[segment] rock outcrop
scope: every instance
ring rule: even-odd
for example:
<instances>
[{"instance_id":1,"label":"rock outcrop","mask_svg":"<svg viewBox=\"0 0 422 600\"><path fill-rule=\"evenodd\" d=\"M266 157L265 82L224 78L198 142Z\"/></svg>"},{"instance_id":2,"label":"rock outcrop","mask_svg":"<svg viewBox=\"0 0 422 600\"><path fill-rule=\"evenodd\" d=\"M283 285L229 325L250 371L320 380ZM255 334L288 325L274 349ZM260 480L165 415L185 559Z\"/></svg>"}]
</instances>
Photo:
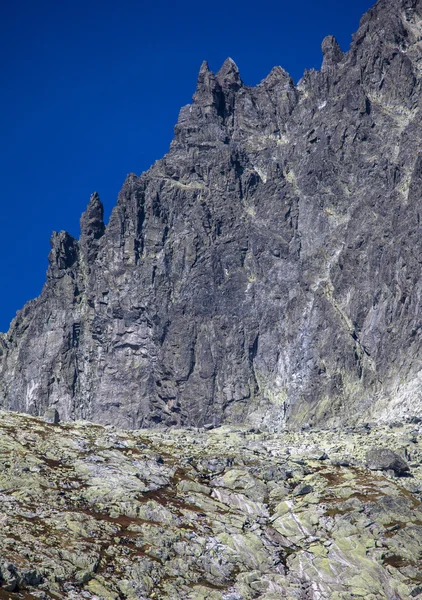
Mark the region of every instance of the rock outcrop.
<instances>
[{"instance_id":1,"label":"rock outcrop","mask_svg":"<svg viewBox=\"0 0 422 600\"><path fill-rule=\"evenodd\" d=\"M363 18L348 52L343 53L333 36L323 40L323 69L307 72L297 86L283 69L277 66L256 88L245 86L234 62L229 58L216 75L203 63L192 105L182 108L169 153L145 174L128 176L106 227L98 195L93 195L82 219L80 241L63 232L53 234L47 281L40 297L24 306L1 341L0 406L41 415L50 405L58 409L63 419L86 418L133 428L158 424L216 424L249 420L253 424L349 423L364 419L394 419L407 414L421 415L422 175L421 141L422 7L421 0L380 0Z\"/></svg>"},{"instance_id":2,"label":"rock outcrop","mask_svg":"<svg viewBox=\"0 0 422 600\"><path fill-rule=\"evenodd\" d=\"M367 454L367 467L372 470L391 471L399 476L407 474L410 470L406 461L400 456L391 450L384 448L371 448Z\"/></svg>"}]
</instances>

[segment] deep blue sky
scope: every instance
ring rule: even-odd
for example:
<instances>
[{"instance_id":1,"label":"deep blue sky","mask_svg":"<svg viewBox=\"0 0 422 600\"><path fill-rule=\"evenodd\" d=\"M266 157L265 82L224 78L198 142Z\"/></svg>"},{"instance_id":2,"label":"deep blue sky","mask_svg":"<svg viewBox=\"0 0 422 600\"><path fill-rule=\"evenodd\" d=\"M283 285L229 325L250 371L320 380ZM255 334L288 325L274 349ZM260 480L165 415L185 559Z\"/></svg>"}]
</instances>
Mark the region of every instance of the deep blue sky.
<instances>
[{"instance_id":1,"label":"deep blue sky","mask_svg":"<svg viewBox=\"0 0 422 600\"><path fill-rule=\"evenodd\" d=\"M341 3L337 0L259 0L229 0L224 2L115 0L16 0L4 2L0 14L0 186L2 213L0 224L0 264L3 292L0 297L0 331L6 331L11 320L26 301L38 295L44 282L51 231L64 229L78 237L80 216L93 190L99 191L108 217L126 173L133 172L140 174L167 151L180 107L190 102L201 61L206 59L215 72L229 55L237 62L245 84L256 85L278 63L298 81L305 68L319 68L322 60L320 46L324 35L334 34L345 51L361 16L376 0L357 0Z\"/></svg>"}]
</instances>

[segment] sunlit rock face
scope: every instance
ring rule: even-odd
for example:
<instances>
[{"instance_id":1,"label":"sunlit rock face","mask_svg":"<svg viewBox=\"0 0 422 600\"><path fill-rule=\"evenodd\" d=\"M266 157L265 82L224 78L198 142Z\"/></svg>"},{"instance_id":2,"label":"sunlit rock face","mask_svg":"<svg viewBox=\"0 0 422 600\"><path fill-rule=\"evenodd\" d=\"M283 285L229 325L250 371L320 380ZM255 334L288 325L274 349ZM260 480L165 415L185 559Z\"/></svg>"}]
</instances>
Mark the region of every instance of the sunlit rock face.
<instances>
[{"instance_id":1,"label":"sunlit rock face","mask_svg":"<svg viewBox=\"0 0 422 600\"><path fill-rule=\"evenodd\" d=\"M347 54L331 35L324 40L322 71L308 71L298 85L278 66L255 88L244 85L235 63L229 58L216 75L203 63L192 105L181 110L169 153L146 173L127 177L108 224L104 226L102 204L94 193L82 218L79 242L64 232L54 234L46 283L40 297L25 306L0 341L1 366L0 403L5 408L42 415L49 405L58 409L63 419L85 418L132 428L162 424L202 424L246 421L274 426L302 423L344 424L361 420L387 420L422 412L421 383L422 157L421 81L422 65L422 2L414 0L381 0L363 18Z\"/></svg>"}]
</instances>

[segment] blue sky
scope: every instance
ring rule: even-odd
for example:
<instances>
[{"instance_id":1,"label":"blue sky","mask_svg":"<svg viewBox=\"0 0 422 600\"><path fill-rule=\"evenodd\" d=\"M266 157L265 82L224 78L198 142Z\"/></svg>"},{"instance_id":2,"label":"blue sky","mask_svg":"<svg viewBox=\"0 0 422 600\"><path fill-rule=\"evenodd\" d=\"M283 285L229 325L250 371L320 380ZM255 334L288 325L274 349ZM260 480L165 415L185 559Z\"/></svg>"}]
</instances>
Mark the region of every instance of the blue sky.
<instances>
[{"instance_id":1,"label":"blue sky","mask_svg":"<svg viewBox=\"0 0 422 600\"><path fill-rule=\"evenodd\" d=\"M175 1L95 0L16 0L3 3L0 21L0 192L2 196L0 227L0 265L3 289L0 299L0 331L6 331L11 320L26 301L38 295L44 282L51 231L65 229L75 236L79 235L79 219L93 191L98 191L104 204L107 219L126 174L133 171L140 174L167 151L180 107L190 102L201 61L206 59L215 72L229 55L237 62L245 84L256 85L279 63L298 81L305 68L319 68L322 60L320 45L326 34L334 34L345 51L362 15L375 2L364 0L343 3L333 0L293 2L289 0L233 1L206 3L190 0Z\"/></svg>"}]
</instances>

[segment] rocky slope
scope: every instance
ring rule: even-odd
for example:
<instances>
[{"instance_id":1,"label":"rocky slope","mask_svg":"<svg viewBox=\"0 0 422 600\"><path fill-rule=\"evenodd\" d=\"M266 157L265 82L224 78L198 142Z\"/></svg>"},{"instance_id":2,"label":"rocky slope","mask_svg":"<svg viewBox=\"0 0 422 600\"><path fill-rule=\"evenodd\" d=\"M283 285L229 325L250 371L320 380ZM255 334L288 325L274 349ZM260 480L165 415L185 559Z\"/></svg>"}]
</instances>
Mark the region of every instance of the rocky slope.
<instances>
[{"instance_id":1,"label":"rocky slope","mask_svg":"<svg viewBox=\"0 0 422 600\"><path fill-rule=\"evenodd\" d=\"M244 85L236 66L229 58L215 76L203 63L192 105L182 108L169 153L142 176L128 175L107 227L99 197L94 193L81 220L81 235L78 241L65 232L53 234L47 281L40 297L24 306L1 341L0 406L39 415L48 406L56 406L65 419L85 418L132 428L157 424L258 423L349 423L376 418L386 420L421 412L421 257L422 167L421 146L422 0L381 0L364 16L349 51L344 54L332 36L323 41L324 61L320 72L311 71L297 84L278 66L255 88Z\"/></svg>"},{"instance_id":2,"label":"rocky slope","mask_svg":"<svg viewBox=\"0 0 422 600\"><path fill-rule=\"evenodd\" d=\"M269 433L226 426L210 431L202 429L142 430L131 432L80 422L55 426L26 415L0 413L0 598L5 600L66 599L119 600L277 600L281 598L304 600L405 600L422 597L422 423L397 423L391 426L371 426L354 429Z\"/></svg>"}]
</instances>

